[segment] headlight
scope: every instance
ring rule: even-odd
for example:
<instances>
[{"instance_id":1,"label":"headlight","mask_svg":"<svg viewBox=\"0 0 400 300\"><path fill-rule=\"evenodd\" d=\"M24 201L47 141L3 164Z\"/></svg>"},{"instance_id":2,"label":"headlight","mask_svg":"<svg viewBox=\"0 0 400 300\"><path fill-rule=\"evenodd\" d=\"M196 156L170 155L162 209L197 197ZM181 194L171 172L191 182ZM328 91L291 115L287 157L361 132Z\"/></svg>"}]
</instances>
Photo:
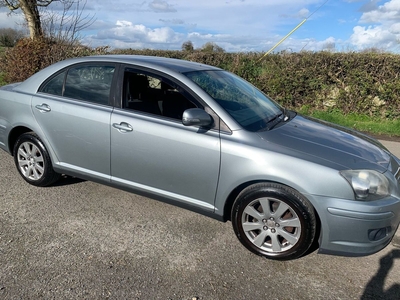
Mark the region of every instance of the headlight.
<instances>
[{"instance_id":1,"label":"headlight","mask_svg":"<svg viewBox=\"0 0 400 300\"><path fill-rule=\"evenodd\" d=\"M356 198L360 200L376 200L384 197L389 195L389 182L387 178L382 174L376 171L370 170L347 170L339 172L349 183L353 189L355 194Z\"/></svg>"}]
</instances>

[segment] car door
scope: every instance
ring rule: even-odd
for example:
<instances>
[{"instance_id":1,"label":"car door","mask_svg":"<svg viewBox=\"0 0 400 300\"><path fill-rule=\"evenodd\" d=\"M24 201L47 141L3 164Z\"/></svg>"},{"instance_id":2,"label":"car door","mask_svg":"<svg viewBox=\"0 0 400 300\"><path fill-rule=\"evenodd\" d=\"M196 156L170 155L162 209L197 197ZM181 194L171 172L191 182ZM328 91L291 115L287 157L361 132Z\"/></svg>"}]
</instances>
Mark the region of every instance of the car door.
<instances>
[{"instance_id":1,"label":"car door","mask_svg":"<svg viewBox=\"0 0 400 300\"><path fill-rule=\"evenodd\" d=\"M39 89L39 94L32 99L32 107L35 117L56 155L58 160L54 162L56 166L70 172L74 172L94 178L109 180L110 176L110 132L109 123L113 107L109 105L110 92L114 74L115 66L101 63L99 64L90 64L76 65L53 76Z\"/></svg>"},{"instance_id":2,"label":"car door","mask_svg":"<svg viewBox=\"0 0 400 300\"><path fill-rule=\"evenodd\" d=\"M214 211L214 202L218 181L220 162L220 139L218 130L207 130L197 127L185 127L181 121L183 110L197 106L180 92L178 87L166 79L157 75L131 70L126 70L124 75L123 96L123 103L122 108L116 108L113 112L111 118L111 169L112 181L122 186L149 194L154 197L160 197L208 210Z\"/></svg>"}]
</instances>

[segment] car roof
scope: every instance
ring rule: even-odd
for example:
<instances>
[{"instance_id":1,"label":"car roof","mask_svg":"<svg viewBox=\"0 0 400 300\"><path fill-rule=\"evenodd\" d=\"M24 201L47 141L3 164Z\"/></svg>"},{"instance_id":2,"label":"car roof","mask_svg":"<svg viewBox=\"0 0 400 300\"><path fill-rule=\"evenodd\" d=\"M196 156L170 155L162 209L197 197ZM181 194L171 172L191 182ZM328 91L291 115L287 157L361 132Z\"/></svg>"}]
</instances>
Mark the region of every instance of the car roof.
<instances>
[{"instance_id":1,"label":"car roof","mask_svg":"<svg viewBox=\"0 0 400 300\"><path fill-rule=\"evenodd\" d=\"M98 56L91 56L68 59L63 61L58 62L38 72L17 86L15 89L27 93L35 93L43 82L51 76L61 70L70 66L80 63L105 62L127 64L132 64L132 66L137 66L150 68L172 74L194 71L209 70L221 70L221 69L208 65L179 59L151 56L129 55L100 55Z\"/></svg>"},{"instance_id":2,"label":"car roof","mask_svg":"<svg viewBox=\"0 0 400 300\"><path fill-rule=\"evenodd\" d=\"M205 70L220 70L218 68L208 65L181 59L170 58L153 56L131 55L101 55L99 56L91 56L85 58L95 61L110 61L122 63L127 63L151 66L159 68L161 67L177 72L181 73L185 72Z\"/></svg>"}]
</instances>

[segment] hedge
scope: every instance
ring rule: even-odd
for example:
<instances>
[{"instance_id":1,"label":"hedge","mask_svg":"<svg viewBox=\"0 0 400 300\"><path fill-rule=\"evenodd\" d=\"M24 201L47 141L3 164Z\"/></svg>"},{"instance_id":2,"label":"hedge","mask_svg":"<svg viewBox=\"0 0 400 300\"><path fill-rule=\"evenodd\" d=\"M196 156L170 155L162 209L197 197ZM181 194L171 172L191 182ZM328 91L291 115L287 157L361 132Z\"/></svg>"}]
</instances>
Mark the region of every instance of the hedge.
<instances>
[{"instance_id":1,"label":"hedge","mask_svg":"<svg viewBox=\"0 0 400 300\"><path fill-rule=\"evenodd\" d=\"M387 118L396 119L400 117L400 84L399 80L400 70L400 56L395 54L381 53L342 53L320 52L281 53L268 55L264 57L262 53L239 53L188 51L136 50L133 49L110 50L106 47L91 49L87 47L68 47L47 41L35 42L28 40L22 40L13 48L7 51L0 67L0 72L3 71L7 82L21 81L48 65L56 61L71 57L98 54L128 54L160 56L189 60L212 65L228 70L246 79L285 107L296 110L305 109L309 111L334 109L339 110L346 114L352 112Z\"/></svg>"}]
</instances>

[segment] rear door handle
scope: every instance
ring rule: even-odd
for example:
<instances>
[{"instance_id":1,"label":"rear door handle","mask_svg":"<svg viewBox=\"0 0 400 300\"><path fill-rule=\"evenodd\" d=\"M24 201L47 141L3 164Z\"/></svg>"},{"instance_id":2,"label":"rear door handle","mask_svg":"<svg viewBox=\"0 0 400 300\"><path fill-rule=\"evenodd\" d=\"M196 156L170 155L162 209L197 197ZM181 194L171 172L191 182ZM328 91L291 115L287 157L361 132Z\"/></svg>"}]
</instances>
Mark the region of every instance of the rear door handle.
<instances>
[{"instance_id":1,"label":"rear door handle","mask_svg":"<svg viewBox=\"0 0 400 300\"><path fill-rule=\"evenodd\" d=\"M50 112L51 110L50 106L44 103L40 105L36 105L35 108L39 110L41 112Z\"/></svg>"},{"instance_id":2,"label":"rear door handle","mask_svg":"<svg viewBox=\"0 0 400 300\"><path fill-rule=\"evenodd\" d=\"M113 123L112 126L117 129L121 132L129 132L133 131L133 127L129 124L124 122L119 123L121 124L115 123Z\"/></svg>"}]
</instances>

